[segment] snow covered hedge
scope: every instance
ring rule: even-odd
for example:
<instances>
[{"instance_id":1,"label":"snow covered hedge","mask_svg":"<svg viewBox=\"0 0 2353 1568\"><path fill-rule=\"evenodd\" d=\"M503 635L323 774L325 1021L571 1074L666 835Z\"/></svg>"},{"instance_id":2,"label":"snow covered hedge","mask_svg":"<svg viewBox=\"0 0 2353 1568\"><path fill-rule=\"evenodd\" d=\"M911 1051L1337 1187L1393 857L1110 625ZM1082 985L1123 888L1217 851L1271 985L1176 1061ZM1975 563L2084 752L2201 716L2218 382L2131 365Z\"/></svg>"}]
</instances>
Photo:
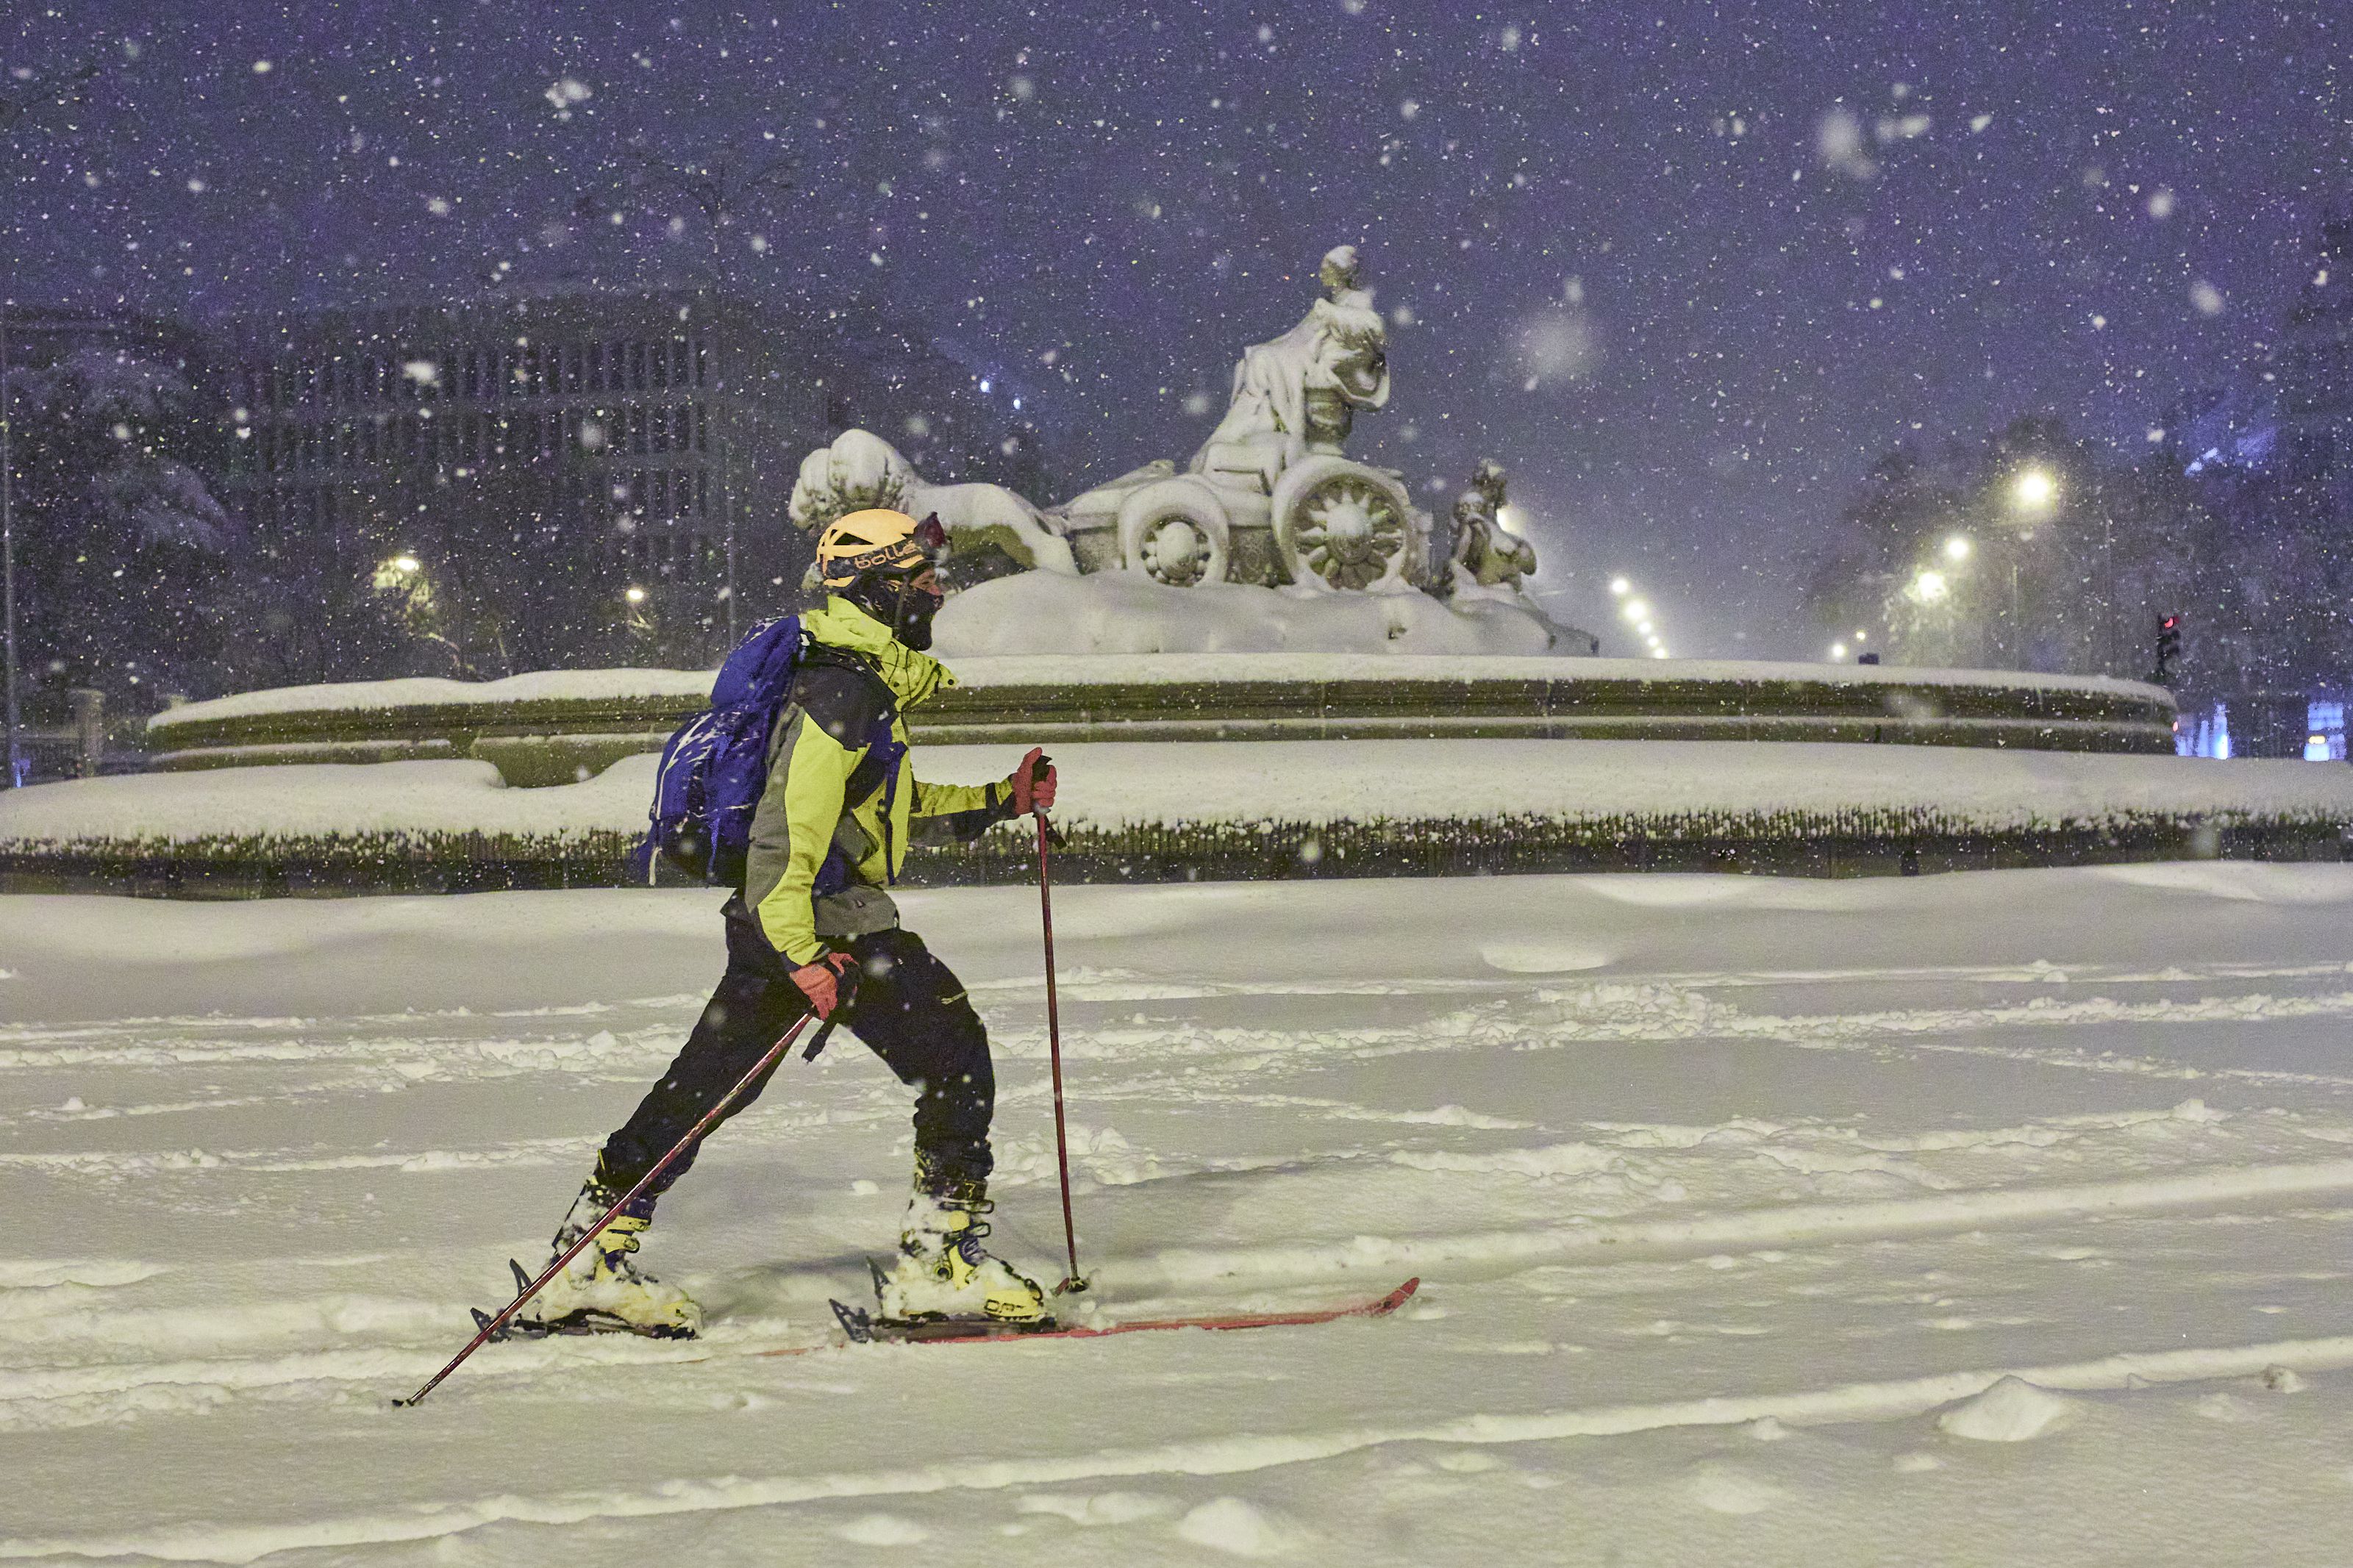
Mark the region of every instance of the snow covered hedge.
<instances>
[{"instance_id":1,"label":"snow covered hedge","mask_svg":"<svg viewBox=\"0 0 2353 1568\"><path fill-rule=\"evenodd\" d=\"M1055 748L1066 782L1057 819L1070 842L1057 861L1073 880L1171 879L1618 868L1718 868L1822 874L2229 855L2339 859L2353 828L2353 770L2323 764L1918 747L1687 742L1473 740L1081 743ZM0 795L0 876L16 887L73 883L336 890L617 884L645 817L653 759L633 756L578 785L508 789L487 763L459 761L245 768L77 781ZM911 882L1021 880L1034 872L1026 834L1002 827L972 847L917 853ZM1016 747L930 745L918 754L925 776L970 782L1003 775L1018 757Z\"/></svg>"}]
</instances>

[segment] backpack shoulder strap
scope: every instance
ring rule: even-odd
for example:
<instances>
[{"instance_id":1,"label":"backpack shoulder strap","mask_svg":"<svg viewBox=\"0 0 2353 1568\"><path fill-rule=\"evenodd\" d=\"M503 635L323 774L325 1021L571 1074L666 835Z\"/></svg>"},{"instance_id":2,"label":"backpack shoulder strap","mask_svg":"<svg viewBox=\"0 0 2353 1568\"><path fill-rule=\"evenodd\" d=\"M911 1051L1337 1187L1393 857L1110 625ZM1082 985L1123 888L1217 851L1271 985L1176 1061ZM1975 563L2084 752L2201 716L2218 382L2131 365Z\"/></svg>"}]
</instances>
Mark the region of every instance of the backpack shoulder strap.
<instances>
[{"instance_id":1,"label":"backpack shoulder strap","mask_svg":"<svg viewBox=\"0 0 2353 1568\"><path fill-rule=\"evenodd\" d=\"M855 658L814 642L803 654L794 678L792 698L815 724L847 749L868 746L878 731L885 730L895 714L895 699L878 671Z\"/></svg>"}]
</instances>

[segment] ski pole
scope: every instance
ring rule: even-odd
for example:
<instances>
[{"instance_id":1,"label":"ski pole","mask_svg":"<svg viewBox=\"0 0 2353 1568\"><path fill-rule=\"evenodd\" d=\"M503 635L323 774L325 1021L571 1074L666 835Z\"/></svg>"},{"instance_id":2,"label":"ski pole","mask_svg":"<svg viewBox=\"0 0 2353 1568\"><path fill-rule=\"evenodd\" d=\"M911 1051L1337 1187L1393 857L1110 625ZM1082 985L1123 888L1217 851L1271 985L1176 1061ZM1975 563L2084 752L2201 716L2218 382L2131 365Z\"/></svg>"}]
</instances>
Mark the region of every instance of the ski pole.
<instances>
[{"instance_id":1,"label":"ski pole","mask_svg":"<svg viewBox=\"0 0 2353 1568\"><path fill-rule=\"evenodd\" d=\"M1089 1283L1080 1273L1076 1252L1068 1164L1064 1100L1059 1033L1059 1016L1050 901L1050 881L1048 820L1042 808L1034 814L1038 845L1050 1047L1060 1194L1070 1273L1055 1289L1054 1294L1085 1291ZM1040 777L1050 763L1041 756L1036 772Z\"/></svg>"},{"instance_id":2,"label":"ski pole","mask_svg":"<svg viewBox=\"0 0 2353 1568\"><path fill-rule=\"evenodd\" d=\"M804 1014L652 1168L496 1316L480 1317L477 1333L457 1354L410 1397L394 1400L395 1406L414 1406L508 1323L530 1300L601 1234L620 1213L715 1125L732 1104L765 1073L774 1069L815 1014ZM811 1056L832 1030L842 1008L839 1003L833 1015L827 1017L812 1046Z\"/></svg>"}]
</instances>

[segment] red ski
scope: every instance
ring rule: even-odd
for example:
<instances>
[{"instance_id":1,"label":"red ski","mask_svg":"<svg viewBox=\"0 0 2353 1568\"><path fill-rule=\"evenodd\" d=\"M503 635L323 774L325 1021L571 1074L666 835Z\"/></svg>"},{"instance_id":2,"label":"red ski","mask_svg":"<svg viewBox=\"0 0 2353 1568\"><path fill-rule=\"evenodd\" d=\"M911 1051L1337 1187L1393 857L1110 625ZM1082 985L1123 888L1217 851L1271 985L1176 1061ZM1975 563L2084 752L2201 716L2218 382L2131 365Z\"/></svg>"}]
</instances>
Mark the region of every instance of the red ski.
<instances>
[{"instance_id":1,"label":"red ski","mask_svg":"<svg viewBox=\"0 0 2353 1568\"><path fill-rule=\"evenodd\" d=\"M954 1343L1098 1337L1141 1332L1194 1329L1219 1331L1325 1323L1347 1318L1381 1317L1393 1313L1416 1293L1420 1280L1416 1276L1382 1297L1335 1308L1285 1312L1234 1313L1127 1321L1101 1326L1076 1325L1030 1329L956 1322L900 1324L875 1319L862 1310L832 1304L844 1330L854 1342ZM797 1348L754 1352L767 1355L803 1353Z\"/></svg>"}]
</instances>

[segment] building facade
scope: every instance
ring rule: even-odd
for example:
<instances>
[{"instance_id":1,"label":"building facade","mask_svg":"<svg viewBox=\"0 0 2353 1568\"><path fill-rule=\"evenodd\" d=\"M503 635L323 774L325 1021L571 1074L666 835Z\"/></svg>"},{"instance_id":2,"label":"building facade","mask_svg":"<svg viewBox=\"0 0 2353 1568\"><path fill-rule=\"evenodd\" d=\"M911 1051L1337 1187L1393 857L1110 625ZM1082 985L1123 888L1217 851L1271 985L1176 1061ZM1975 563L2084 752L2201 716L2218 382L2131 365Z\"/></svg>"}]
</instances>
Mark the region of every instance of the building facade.
<instances>
[{"instance_id":1,"label":"building facade","mask_svg":"<svg viewBox=\"0 0 2353 1568\"><path fill-rule=\"evenodd\" d=\"M2275 353L2276 405L2282 455L2297 477L2330 479L2340 500L2353 501L2353 217L2335 217L2324 223L2312 261L2313 269L2285 319Z\"/></svg>"},{"instance_id":2,"label":"building facade","mask_svg":"<svg viewBox=\"0 0 2353 1568\"><path fill-rule=\"evenodd\" d=\"M375 574L378 589L406 595L469 673L606 662L704 661L754 618L791 601L808 552L785 515L795 464L829 437L821 352L751 306L695 289L632 294L585 292L449 306L332 310L236 322L226 335L214 389L234 429L218 497L246 521L248 548L260 564L324 557L343 582Z\"/></svg>"},{"instance_id":3,"label":"building facade","mask_svg":"<svg viewBox=\"0 0 2353 1568\"><path fill-rule=\"evenodd\" d=\"M184 323L128 311L21 304L0 306L0 331L5 331L7 363L14 369L44 369L87 349L124 355L173 369L193 385L204 380L206 345L202 333Z\"/></svg>"}]
</instances>

